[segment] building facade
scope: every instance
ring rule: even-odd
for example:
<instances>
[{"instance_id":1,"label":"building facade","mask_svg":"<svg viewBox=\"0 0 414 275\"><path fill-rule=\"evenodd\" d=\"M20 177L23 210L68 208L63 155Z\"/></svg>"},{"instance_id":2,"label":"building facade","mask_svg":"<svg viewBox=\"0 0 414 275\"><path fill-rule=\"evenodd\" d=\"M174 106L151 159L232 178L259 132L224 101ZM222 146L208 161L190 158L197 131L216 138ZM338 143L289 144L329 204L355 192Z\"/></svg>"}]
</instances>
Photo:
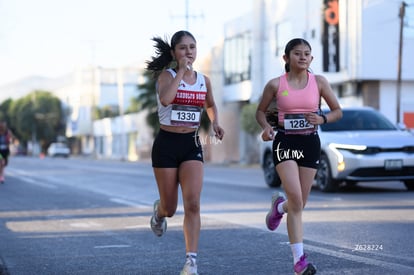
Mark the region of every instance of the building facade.
<instances>
[{"instance_id":1,"label":"building facade","mask_svg":"<svg viewBox=\"0 0 414 275\"><path fill-rule=\"evenodd\" d=\"M284 73L283 57L285 44L291 39L298 37L306 39L311 45L314 58L311 67L312 73L324 75L329 81L335 93L343 106L352 105L371 106L379 110L395 123L404 122L408 128L414 128L414 69L409 61L414 59L414 36L406 30L406 35L400 39L401 21L407 19L400 15L402 2L396 1L374 0L255 0L251 12L225 25L225 35L223 43L214 50L211 63L216 65L211 71L217 70L217 64L222 64L222 75L211 73L212 81L216 91L220 91L222 98L219 108L224 116L225 128L229 129L224 144L229 138L233 149L225 154L228 160L246 162L251 160L252 151L260 146L252 146L256 141L244 133L240 128L240 113L244 105L258 102L265 85L270 79ZM414 16L413 13L404 16Z\"/></svg>"},{"instance_id":2,"label":"building facade","mask_svg":"<svg viewBox=\"0 0 414 275\"><path fill-rule=\"evenodd\" d=\"M99 120L95 120L93 123L94 145L94 153L96 158L101 159L112 159L130 161L135 161L145 159L149 159L151 151L153 139L153 129L147 125L145 118L147 114L146 110L141 112L128 114L111 118L106 118Z\"/></svg>"},{"instance_id":3,"label":"building facade","mask_svg":"<svg viewBox=\"0 0 414 275\"><path fill-rule=\"evenodd\" d=\"M106 68L91 66L91 67L76 69L71 76L71 81L59 89L54 90L54 94L59 97L69 110L66 131L66 135L72 142L71 147L73 154L86 155L94 155L96 151L94 127L94 122L97 118L94 117L94 109L107 107L112 109L116 112L122 114L129 106L132 98L138 96L138 79L141 74L141 70L136 67Z\"/></svg>"}]
</instances>

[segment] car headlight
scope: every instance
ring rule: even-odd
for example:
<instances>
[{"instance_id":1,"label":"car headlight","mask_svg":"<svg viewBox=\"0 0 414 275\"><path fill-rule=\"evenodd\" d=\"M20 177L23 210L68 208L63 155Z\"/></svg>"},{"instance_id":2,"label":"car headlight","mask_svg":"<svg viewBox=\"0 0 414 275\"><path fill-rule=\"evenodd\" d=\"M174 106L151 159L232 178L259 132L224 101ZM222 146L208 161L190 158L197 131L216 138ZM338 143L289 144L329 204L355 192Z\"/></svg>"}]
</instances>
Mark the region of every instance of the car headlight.
<instances>
[{"instance_id":1,"label":"car headlight","mask_svg":"<svg viewBox=\"0 0 414 275\"><path fill-rule=\"evenodd\" d=\"M345 165L344 158L342 154L339 150L345 150L350 151L354 153L363 152L367 150L367 146L363 145L355 145L343 144L331 143L328 145L332 152L336 155L337 159L337 169L339 172L344 170L345 169Z\"/></svg>"}]
</instances>

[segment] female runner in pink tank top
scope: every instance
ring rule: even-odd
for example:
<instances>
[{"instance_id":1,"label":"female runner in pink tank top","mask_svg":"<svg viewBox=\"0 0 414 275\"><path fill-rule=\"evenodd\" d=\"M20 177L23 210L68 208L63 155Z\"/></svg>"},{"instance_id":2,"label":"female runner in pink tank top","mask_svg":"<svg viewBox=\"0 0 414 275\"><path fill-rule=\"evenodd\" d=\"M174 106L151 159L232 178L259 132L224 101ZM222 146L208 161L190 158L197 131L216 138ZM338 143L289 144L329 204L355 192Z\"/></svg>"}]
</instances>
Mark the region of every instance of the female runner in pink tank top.
<instances>
[{"instance_id":1,"label":"female runner in pink tank top","mask_svg":"<svg viewBox=\"0 0 414 275\"><path fill-rule=\"evenodd\" d=\"M339 120L342 116L342 111L337 99L325 77L310 73L309 67L313 59L310 44L305 40L298 37L288 42L285 48L284 57L286 74L270 80L265 86L262 97L257 109L256 116L257 121L263 129L262 138L265 141L273 140L273 160L287 198L282 193L276 192L272 197L271 208L266 217L266 226L273 231L278 227L285 213L287 214L287 223L288 235L293 257L293 267L295 274L316 274L316 267L309 262L303 248L303 234L302 213L307 201L319 163L320 153L320 142L317 130L318 125ZM275 99L278 113L276 134L266 118L265 112ZM325 115L319 112L321 98L323 98L331 111Z\"/></svg>"}]
</instances>

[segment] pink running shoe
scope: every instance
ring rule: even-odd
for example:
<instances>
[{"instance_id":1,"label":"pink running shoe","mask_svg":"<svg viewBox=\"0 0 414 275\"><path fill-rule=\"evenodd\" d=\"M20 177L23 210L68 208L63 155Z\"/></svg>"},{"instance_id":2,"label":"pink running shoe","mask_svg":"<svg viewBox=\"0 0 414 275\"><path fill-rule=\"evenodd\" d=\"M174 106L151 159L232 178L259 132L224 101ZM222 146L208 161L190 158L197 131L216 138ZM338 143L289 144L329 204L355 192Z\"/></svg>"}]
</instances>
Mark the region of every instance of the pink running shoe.
<instances>
[{"instance_id":1,"label":"pink running shoe","mask_svg":"<svg viewBox=\"0 0 414 275\"><path fill-rule=\"evenodd\" d=\"M307 255L305 254L303 255L302 255L300 259L294 266L294 271L296 275L311 275L316 274L316 269L314 265L310 263L306 260Z\"/></svg>"},{"instance_id":2,"label":"pink running shoe","mask_svg":"<svg viewBox=\"0 0 414 275\"><path fill-rule=\"evenodd\" d=\"M283 213L279 213L277 209L277 208L279 204L285 201L285 198L282 193L276 192L272 195L272 197L271 208L268 213L266 217L266 224L268 229L272 231L274 231L279 225L282 219L283 215Z\"/></svg>"}]
</instances>

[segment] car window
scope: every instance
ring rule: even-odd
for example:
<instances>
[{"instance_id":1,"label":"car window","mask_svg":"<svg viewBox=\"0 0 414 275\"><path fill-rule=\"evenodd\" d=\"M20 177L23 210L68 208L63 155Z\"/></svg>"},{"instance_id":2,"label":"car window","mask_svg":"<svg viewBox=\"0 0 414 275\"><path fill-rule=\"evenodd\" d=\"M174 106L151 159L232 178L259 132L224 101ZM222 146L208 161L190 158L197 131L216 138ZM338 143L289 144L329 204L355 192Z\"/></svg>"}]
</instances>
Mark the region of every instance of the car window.
<instances>
[{"instance_id":1,"label":"car window","mask_svg":"<svg viewBox=\"0 0 414 275\"><path fill-rule=\"evenodd\" d=\"M325 124L321 125L322 131L358 131L387 130L397 130L396 126L395 126L384 116L380 113L376 111L372 110L343 110L343 117L339 121L332 123Z\"/></svg>"}]
</instances>

